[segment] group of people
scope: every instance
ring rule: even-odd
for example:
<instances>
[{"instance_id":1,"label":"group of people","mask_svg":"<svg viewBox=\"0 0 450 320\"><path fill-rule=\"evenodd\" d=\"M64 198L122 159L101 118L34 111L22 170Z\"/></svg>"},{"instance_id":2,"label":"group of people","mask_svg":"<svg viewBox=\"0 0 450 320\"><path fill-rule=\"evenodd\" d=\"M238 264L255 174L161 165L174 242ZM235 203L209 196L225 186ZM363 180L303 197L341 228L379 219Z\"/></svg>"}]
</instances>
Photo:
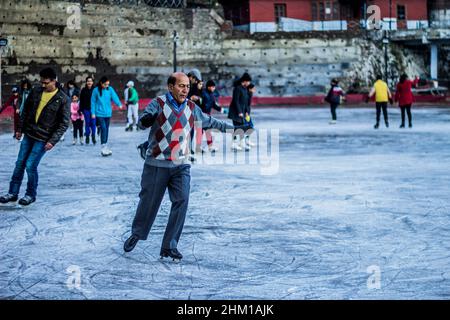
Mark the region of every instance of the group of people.
<instances>
[{"instance_id":1,"label":"group of people","mask_svg":"<svg viewBox=\"0 0 450 320\"><path fill-rule=\"evenodd\" d=\"M87 143L96 144L96 132L100 136L101 148L100 152L102 156L108 156L112 154L111 150L108 146L108 140L110 121L112 114L112 103L116 104L122 110L122 104L114 88L110 86L110 81L106 76L101 77L96 86L94 86L94 78L90 76L86 78L84 87L80 91L73 81L69 81L65 91L67 95L71 100L70 110L73 129L73 144L77 144L78 140L80 144ZM83 123L85 132L83 133Z\"/></svg>"},{"instance_id":2,"label":"group of people","mask_svg":"<svg viewBox=\"0 0 450 320\"><path fill-rule=\"evenodd\" d=\"M191 84L187 74L179 72L169 75L166 94L156 97L145 109L139 119L138 127L150 129L147 154L141 179L140 199L132 225L131 235L124 243L124 252L132 251L139 240L145 240L153 224L166 189L168 189L172 205L166 230L163 239L160 253L161 257L169 257L180 260L183 256L177 248L184 224L189 199L190 181L190 164L188 157L190 150L190 139L189 135L195 124L201 123L202 130L212 128L224 132L229 129L247 131L250 127L241 120L242 125L234 125L218 120L203 112L201 108L188 97ZM37 168L43 156L57 144L69 126L70 120L75 121L72 117L72 105L77 102L75 89L70 97L58 83L55 71L49 67L40 72L41 86L32 89L26 100L15 131L15 136L19 141L22 137L19 153L10 183L8 192L0 197L0 203L17 202L21 184L26 170L28 177L27 189L24 196L19 200L19 204L26 206L36 201L38 178ZM83 118L96 120L100 123L102 143L107 141L109 121L111 114L111 100L121 107L120 101L106 78L100 79L99 84L93 89L90 77L84 90L92 90L90 112L78 105L77 113L83 113ZM79 96L83 97L82 91Z\"/></svg>"},{"instance_id":3,"label":"group of people","mask_svg":"<svg viewBox=\"0 0 450 320\"><path fill-rule=\"evenodd\" d=\"M228 109L220 106L218 102L218 95L216 89L216 84L212 79L208 80L204 83L201 72L195 68L187 72L190 87L187 98L198 105L203 113L211 115L213 109L221 113L228 114L228 118L233 121L234 126L246 126L250 128L245 134L239 129L233 135L232 151L249 150L256 145L250 141L250 137L253 127L253 122L250 117L251 111L252 96L256 90L255 86L251 81L251 77L248 73L244 73L241 77L236 80L233 85L233 97ZM190 134L191 140L189 145L190 149L189 161L196 162L196 153L209 151L214 154L218 149L214 144L213 137L210 131L199 128L196 130L192 128ZM148 140L138 146L142 158L145 159L148 146ZM205 135L207 148L202 148L203 135Z\"/></svg>"},{"instance_id":4,"label":"group of people","mask_svg":"<svg viewBox=\"0 0 450 320\"><path fill-rule=\"evenodd\" d=\"M215 84L212 80L206 81L206 88L202 88L199 83L202 79L200 71L195 69L187 74L177 72L170 75L167 81L167 92L153 99L138 118L136 108L138 97L132 82L128 82L126 103L133 108L129 113L140 129L150 128L145 150L145 160L141 180L141 190L139 194L139 201L131 227L131 234L122 247L126 253L132 251L140 240L146 240L160 207L164 195L167 188L172 204L166 228L161 245L160 256L179 260L183 257L178 249L178 245L185 221L189 200L190 184L190 167L192 152L191 136L196 124L200 124L202 130L216 129L222 132L233 130L233 151L251 147L248 138L253 126L250 114L251 99L255 89L249 74L245 73L235 82L232 99L227 117L232 120L233 124L216 119L210 115L212 109L224 112L217 102L215 94ZM21 140L21 144L8 192L0 197L0 203L17 202L21 184L26 170L28 178L27 188L24 196L19 201L20 205L29 205L36 200L38 181L38 173L37 168L43 156L59 142L72 121L75 131L82 138L83 120L85 123L85 142L89 144L89 137L95 145L96 123L99 123L102 149L102 155L110 155L111 151L107 147L109 126L112 113L111 103L113 102L121 109L122 105L115 91L106 77L102 77L94 88L93 77L86 78L86 83L81 91L69 83L65 91L58 83L55 71L50 68L45 68L40 73L41 86L31 89L30 83L24 83L15 103L19 116L14 129L16 139ZM375 96L377 105L377 129L381 110L384 111L386 126L388 126L386 107L388 101L392 96L386 84L379 78L368 96ZM411 127L410 109L412 101L409 95L411 84L405 75L401 77L395 97L399 102L402 109L402 127L404 127L404 112L408 113ZM332 81L332 88L325 99L330 102L333 120L337 120L335 112L341 98L344 94L337 81ZM212 136L207 136L207 147L212 151ZM128 131L133 122L127 124Z\"/></svg>"},{"instance_id":5,"label":"group of people","mask_svg":"<svg viewBox=\"0 0 450 320\"><path fill-rule=\"evenodd\" d=\"M198 104L203 112L210 115L213 109L223 113L228 113L228 118L233 121L233 125L238 126L246 125L253 128L253 124L250 120L251 106L252 96L256 89L249 74L245 72L241 77L234 82L233 89L232 100L228 109L220 107L217 101L216 88L216 83L212 80L208 80L204 89L201 73L198 69L192 69L187 75L190 82L190 89L188 95L188 99ZM250 141L249 136L236 131L233 135L232 151L239 151L244 149L248 151L254 144ZM218 150L213 144L213 139L210 132L206 131L206 138L209 151L214 152ZM199 133L195 142L195 147L191 147L191 158L195 154L196 148L201 147L203 132Z\"/></svg>"},{"instance_id":6,"label":"group of people","mask_svg":"<svg viewBox=\"0 0 450 320\"><path fill-rule=\"evenodd\" d=\"M417 80L409 81L407 74L402 74L397 85L395 95L392 95L386 82L382 80L382 76L378 75L375 82L368 95L366 100L366 104L374 96L376 109L376 122L373 129L378 129L380 124L381 112L383 112L384 121L387 128L389 127L388 110L387 112L388 103L392 104L397 101L401 112L401 121L400 128L405 128L405 119L407 114L408 120L408 127L412 129L412 120L411 107L414 101L412 89L415 85ZM339 85L338 79L332 79L330 85L331 86L324 100L330 104L331 118L330 124L336 124L337 119L336 110L345 98L345 93Z\"/></svg>"}]
</instances>

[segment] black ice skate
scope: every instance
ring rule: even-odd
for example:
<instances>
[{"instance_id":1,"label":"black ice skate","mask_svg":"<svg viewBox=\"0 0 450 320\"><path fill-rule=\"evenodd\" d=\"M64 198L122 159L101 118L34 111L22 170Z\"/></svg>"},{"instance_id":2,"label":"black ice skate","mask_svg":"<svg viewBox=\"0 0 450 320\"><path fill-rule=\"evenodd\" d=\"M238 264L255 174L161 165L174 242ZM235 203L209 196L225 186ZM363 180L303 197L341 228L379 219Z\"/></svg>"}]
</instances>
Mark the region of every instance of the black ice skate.
<instances>
[{"instance_id":1,"label":"black ice skate","mask_svg":"<svg viewBox=\"0 0 450 320\"><path fill-rule=\"evenodd\" d=\"M160 253L161 259L168 257L172 258L174 262L177 258L177 260L181 260L183 257L181 253L175 248L173 249L161 249L161 251Z\"/></svg>"}]
</instances>

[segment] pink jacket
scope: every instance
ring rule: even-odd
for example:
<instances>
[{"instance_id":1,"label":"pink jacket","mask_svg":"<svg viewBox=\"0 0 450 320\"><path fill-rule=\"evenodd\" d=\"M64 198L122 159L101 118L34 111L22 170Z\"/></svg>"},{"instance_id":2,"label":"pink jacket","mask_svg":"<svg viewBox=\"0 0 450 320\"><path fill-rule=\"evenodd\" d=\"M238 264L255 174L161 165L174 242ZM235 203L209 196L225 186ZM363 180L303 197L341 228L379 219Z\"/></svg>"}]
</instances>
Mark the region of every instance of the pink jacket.
<instances>
[{"instance_id":1,"label":"pink jacket","mask_svg":"<svg viewBox=\"0 0 450 320\"><path fill-rule=\"evenodd\" d=\"M81 116L78 112L79 110L79 102L71 102L71 120L74 121L81 119L83 122L84 120L84 116L81 112Z\"/></svg>"}]
</instances>

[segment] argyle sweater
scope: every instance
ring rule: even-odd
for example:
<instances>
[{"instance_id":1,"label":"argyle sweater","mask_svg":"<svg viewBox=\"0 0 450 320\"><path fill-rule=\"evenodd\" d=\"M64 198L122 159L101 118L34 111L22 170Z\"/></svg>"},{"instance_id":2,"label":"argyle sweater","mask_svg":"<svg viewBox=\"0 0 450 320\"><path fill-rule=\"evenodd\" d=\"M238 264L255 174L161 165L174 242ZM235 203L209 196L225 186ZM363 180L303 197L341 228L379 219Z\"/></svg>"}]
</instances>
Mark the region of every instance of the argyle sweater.
<instances>
[{"instance_id":1,"label":"argyle sweater","mask_svg":"<svg viewBox=\"0 0 450 320\"><path fill-rule=\"evenodd\" d=\"M173 167L188 163L190 136L191 129L196 125L204 129L212 128L224 132L228 129L233 130L234 126L223 121L218 120L202 112L199 106L189 100L180 106L176 107L172 105L165 94L156 98L148 105L140 117L139 122L142 127L151 127L148 140L150 145L147 150L146 163L153 166L164 167Z\"/></svg>"}]
</instances>

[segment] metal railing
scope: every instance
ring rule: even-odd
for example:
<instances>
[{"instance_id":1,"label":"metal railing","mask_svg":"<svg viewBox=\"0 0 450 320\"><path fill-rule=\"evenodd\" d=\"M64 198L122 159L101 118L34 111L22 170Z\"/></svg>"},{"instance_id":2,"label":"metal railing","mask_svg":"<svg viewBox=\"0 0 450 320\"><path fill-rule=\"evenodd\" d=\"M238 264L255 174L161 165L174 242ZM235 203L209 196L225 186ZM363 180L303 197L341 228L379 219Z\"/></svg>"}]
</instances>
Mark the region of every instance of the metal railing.
<instances>
[{"instance_id":1,"label":"metal railing","mask_svg":"<svg viewBox=\"0 0 450 320\"><path fill-rule=\"evenodd\" d=\"M100 4L121 5L145 5L155 7L178 8L186 8L186 0L77 0L70 0L68 1L73 2L80 3L81 5L92 4ZM49 1L45 0L43 1Z\"/></svg>"}]
</instances>

